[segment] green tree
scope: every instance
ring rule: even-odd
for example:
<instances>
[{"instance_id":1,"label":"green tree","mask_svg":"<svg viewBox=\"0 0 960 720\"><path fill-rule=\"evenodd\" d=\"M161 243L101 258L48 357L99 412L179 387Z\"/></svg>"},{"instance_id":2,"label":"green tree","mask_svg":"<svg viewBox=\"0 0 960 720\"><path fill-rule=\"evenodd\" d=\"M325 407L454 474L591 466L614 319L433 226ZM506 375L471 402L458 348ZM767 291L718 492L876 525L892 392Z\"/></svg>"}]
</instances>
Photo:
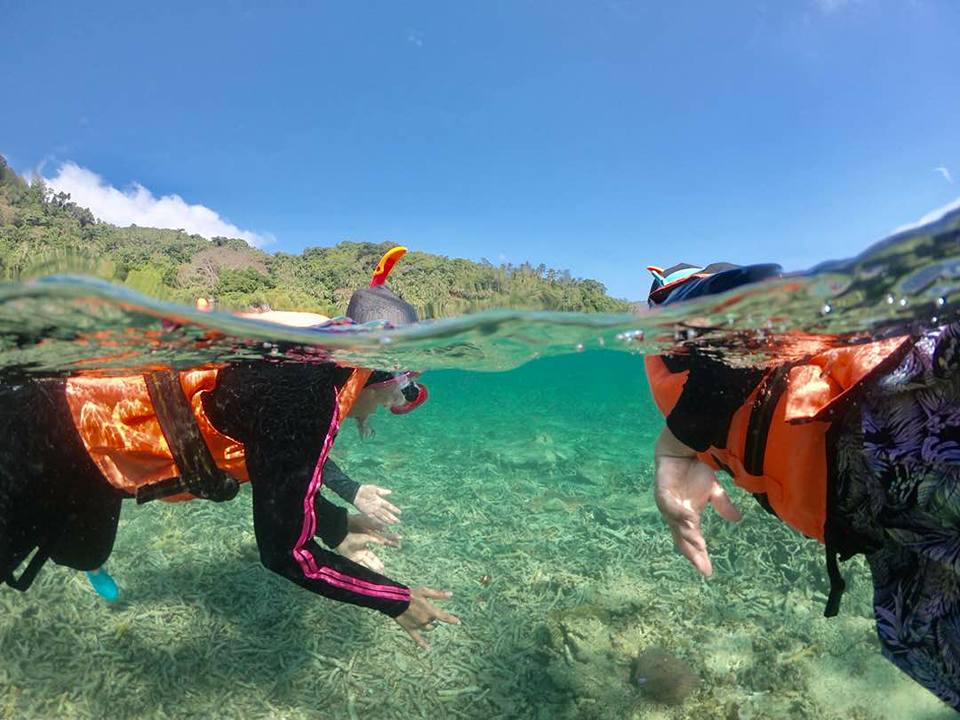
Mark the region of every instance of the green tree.
<instances>
[{"instance_id":1,"label":"green tree","mask_svg":"<svg viewBox=\"0 0 960 720\"><path fill-rule=\"evenodd\" d=\"M19 279L39 269L92 272L149 295L191 304L196 297L215 296L224 309L266 305L276 309L308 310L333 315L343 313L352 290L368 284L371 272L391 243L344 242L332 247L307 247L300 256L284 253L268 254L239 239L219 237L210 240L182 231L129 226L123 229L97 220L88 209L77 206L67 193L53 193L39 178L28 184L0 158L0 273L6 279ZM609 297L601 282L574 278L569 271L528 264L495 266L486 259L479 263L413 251L394 269L390 285L426 317L439 317L500 307L595 312L626 311L628 303Z\"/></svg>"}]
</instances>

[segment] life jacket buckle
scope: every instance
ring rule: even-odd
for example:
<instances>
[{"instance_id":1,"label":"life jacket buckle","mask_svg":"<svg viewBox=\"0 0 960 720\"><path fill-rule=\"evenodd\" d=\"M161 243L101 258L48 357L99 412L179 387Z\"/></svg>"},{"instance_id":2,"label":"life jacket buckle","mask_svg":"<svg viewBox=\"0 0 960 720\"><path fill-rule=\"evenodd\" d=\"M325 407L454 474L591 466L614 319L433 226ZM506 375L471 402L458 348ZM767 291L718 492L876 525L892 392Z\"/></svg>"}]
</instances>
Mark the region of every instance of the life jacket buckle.
<instances>
[{"instance_id":1,"label":"life jacket buckle","mask_svg":"<svg viewBox=\"0 0 960 720\"><path fill-rule=\"evenodd\" d=\"M155 499L183 493L188 493L198 498L221 502L231 500L237 495L239 488L238 481L218 467L199 429L193 411L181 387L179 372L172 370L151 373L143 377L162 432L181 475L138 488L136 497L139 504Z\"/></svg>"}]
</instances>

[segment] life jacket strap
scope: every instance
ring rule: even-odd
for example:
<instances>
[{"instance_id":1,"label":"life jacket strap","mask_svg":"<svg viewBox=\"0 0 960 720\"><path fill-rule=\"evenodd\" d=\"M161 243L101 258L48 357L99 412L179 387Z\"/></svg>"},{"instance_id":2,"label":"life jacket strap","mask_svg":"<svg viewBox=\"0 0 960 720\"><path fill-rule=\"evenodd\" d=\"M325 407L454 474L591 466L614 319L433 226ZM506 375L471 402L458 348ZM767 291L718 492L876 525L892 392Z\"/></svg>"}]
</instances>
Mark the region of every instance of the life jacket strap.
<instances>
[{"instance_id":1,"label":"life jacket strap","mask_svg":"<svg viewBox=\"0 0 960 720\"><path fill-rule=\"evenodd\" d=\"M744 470L752 476L764 476L764 463L768 437L775 410L780 399L788 387L790 371L794 366L793 362L778 366L765 376L752 407L748 423L744 448Z\"/></svg>"},{"instance_id":2,"label":"life jacket strap","mask_svg":"<svg viewBox=\"0 0 960 720\"><path fill-rule=\"evenodd\" d=\"M180 472L180 476L138 488L137 495L138 504L160 497L183 493L188 493L196 497L220 502L234 499L239 489L237 481L217 466L203 437L189 402L181 387L179 371L172 370L151 373L143 376L163 435L166 440L175 463Z\"/></svg>"},{"instance_id":3,"label":"life jacket strap","mask_svg":"<svg viewBox=\"0 0 960 720\"><path fill-rule=\"evenodd\" d=\"M37 548L37 549L30 561L19 577L14 577L13 572L13 568L5 572L0 580L0 584L5 583L15 590L22 592L26 592L30 587L41 569L49 558L49 552L44 545Z\"/></svg>"},{"instance_id":4,"label":"life jacket strap","mask_svg":"<svg viewBox=\"0 0 960 720\"><path fill-rule=\"evenodd\" d=\"M136 493L136 504L142 504L155 500L193 492L187 482L180 476L176 476L138 487Z\"/></svg>"},{"instance_id":5,"label":"life jacket strap","mask_svg":"<svg viewBox=\"0 0 960 720\"><path fill-rule=\"evenodd\" d=\"M842 596L846 588L846 584L839 570L838 557L838 550L831 542L826 545L826 563L827 571L830 583L830 590L827 602L824 611L824 617L835 617L839 612Z\"/></svg>"}]
</instances>

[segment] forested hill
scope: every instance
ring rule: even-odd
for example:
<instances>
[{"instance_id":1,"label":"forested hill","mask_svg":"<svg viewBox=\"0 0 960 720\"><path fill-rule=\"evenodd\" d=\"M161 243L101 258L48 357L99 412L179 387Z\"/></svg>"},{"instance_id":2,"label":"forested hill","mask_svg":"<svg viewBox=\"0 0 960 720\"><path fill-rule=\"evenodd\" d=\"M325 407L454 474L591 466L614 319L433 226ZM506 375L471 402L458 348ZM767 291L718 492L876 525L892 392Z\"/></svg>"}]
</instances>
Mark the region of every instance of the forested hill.
<instances>
[{"instance_id":1,"label":"forested hill","mask_svg":"<svg viewBox=\"0 0 960 720\"><path fill-rule=\"evenodd\" d=\"M149 295L190 304L198 297L213 297L223 309L241 309L261 306L314 311L332 315L341 314L353 289L365 285L380 256L391 244L343 242L333 247L310 247L298 255L265 252L252 247L242 240L217 237L211 240L176 230L116 226L98 221L89 210L73 204L68 194L55 193L39 181L27 182L10 169L0 155L0 277L9 280L51 270L93 273ZM627 310L627 303L609 297L600 282L572 277L569 272L526 264L497 266L413 251L402 260L391 276L390 286L427 317L440 317L493 308L614 312Z\"/></svg>"}]
</instances>

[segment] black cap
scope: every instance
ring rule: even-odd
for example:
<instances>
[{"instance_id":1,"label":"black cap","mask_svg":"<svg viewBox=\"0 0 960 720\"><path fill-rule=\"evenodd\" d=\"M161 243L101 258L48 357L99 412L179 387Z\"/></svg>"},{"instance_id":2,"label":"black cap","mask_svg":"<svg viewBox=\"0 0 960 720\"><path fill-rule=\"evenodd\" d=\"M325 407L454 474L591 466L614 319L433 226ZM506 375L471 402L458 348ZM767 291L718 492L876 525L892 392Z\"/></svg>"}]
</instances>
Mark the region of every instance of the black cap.
<instances>
[{"instance_id":1,"label":"black cap","mask_svg":"<svg viewBox=\"0 0 960 720\"><path fill-rule=\"evenodd\" d=\"M723 293L745 285L782 277L782 267L776 264L760 264L740 266L724 262L710 264L688 279L675 285L658 287L655 282L648 301L651 305L661 306L705 296ZM666 274L683 268L682 264L663 272Z\"/></svg>"},{"instance_id":2,"label":"black cap","mask_svg":"<svg viewBox=\"0 0 960 720\"><path fill-rule=\"evenodd\" d=\"M418 316L414 307L400 298L384 285L375 287L363 288L354 291L347 308L346 315L357 323L364 323L374 321L386 321L395 326L399 326L418 322Z\"/></svg>"}]
</instances>

